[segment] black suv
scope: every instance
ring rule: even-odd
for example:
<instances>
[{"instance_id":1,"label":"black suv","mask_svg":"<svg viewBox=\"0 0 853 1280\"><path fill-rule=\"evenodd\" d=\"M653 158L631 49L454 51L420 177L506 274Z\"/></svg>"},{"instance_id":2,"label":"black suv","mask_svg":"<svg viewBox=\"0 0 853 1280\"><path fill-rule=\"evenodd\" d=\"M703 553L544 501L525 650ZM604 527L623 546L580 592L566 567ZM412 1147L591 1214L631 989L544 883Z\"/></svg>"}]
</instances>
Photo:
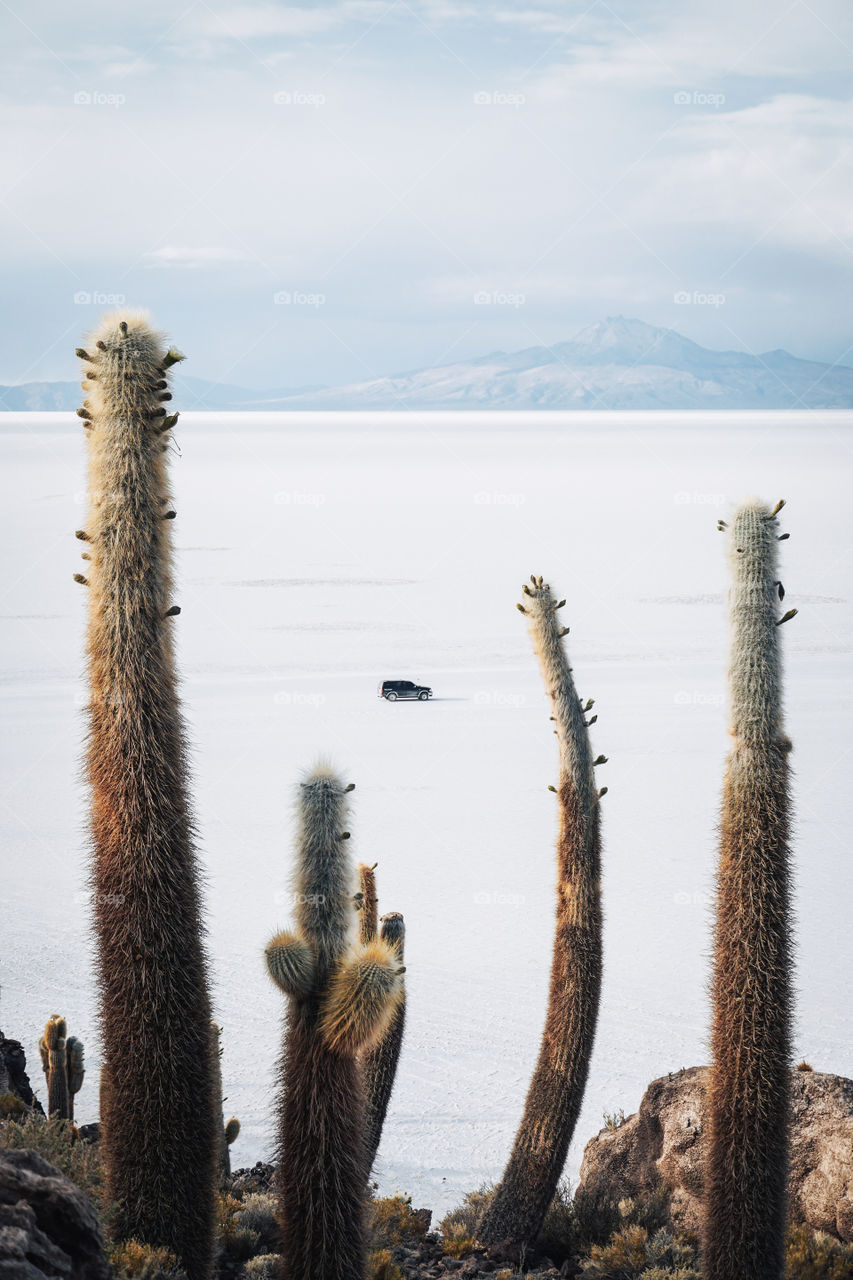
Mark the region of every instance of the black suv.
<instances>
[{"instance_id":1,"label":"black suv","mask_svg":"<svg viewBox=\"0 0 853 1280\"><path fill-rule=\"evenodd\" d=\"M389 701L395 701L399 699L415 699L424 701L429 699L432 695L432 688L425 686L421 686L407 680L386 680L379 686L378 695Z\"/></svg>"}]
</instances>

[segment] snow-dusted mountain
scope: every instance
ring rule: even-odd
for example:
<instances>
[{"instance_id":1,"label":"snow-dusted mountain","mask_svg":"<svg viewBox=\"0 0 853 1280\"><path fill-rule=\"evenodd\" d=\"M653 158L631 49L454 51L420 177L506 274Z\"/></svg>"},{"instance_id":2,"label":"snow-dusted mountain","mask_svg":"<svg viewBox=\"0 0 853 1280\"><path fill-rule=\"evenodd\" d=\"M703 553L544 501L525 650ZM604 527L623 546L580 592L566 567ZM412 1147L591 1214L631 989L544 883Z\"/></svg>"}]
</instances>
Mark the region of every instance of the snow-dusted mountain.
<instances>
[{"instance_id":1,"label":"snow-dusted mountain","mask_svg":"<svg viewBox=\"0 0 853 1280\"><path fill-rule=\"evenodd\" d=\"M782 349L757 355L707 349L673 331L619 316L586 327L571 340L550 347L538 346L511 353L499 352L439 367L420 369L343 386L260 392L193 379L178 372L177 391L185 393L185 409L574 409L593 410L802 409L853 409L853 368L798 359ZM0 388L0 409L75 408L81 401L77 383L33 383Z\"/></svg>"},{"instance_id":2,"label":"snow-dusted mountain","mask_svg":"<svg viewBox=\"0 0 853 1280\"><path fill-rule=\"evenodd\" d=\"M353 408L554 409L617 410L853 408L853 368L800 360L781 349L756 356L740 352L708 350L671 330L657 328L638 320L612 317L585 328L570 341L550 347L533 347L513 353L498 352L471 360L301 395L276 402L281 407Z\"/></svg>"}]
</instances>

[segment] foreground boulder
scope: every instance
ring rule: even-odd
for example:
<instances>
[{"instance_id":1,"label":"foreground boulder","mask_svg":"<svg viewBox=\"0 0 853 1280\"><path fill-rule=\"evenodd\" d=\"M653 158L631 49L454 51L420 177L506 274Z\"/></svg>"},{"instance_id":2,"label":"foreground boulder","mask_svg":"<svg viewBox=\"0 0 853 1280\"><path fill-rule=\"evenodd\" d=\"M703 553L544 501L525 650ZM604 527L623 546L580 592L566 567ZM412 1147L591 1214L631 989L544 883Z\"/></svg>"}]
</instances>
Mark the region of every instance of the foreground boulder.
<instances>
[{"instance_id":1,"label":"foreground boulder","mask_svg":"<svg viewBox=\"0 0 853 1280\"><path fill-rule=\"evenodd\" d=\"M695 1234L699 1230L704 1165L707 1147L707 1068L691 1068L657 1079L647 1089L638 1111L616 1129L604 1129L586 1145L578 1185L592 1195L616 1200L648 1194L662 1181L671 1190L670 1217L673 1226ZM791 1107L791 1163L789 1183L789 1208L792 1224L803 1224L847 1242L853 1241L853 1080L808 1070L792 1072Z\"/></svg>"},{"instance_id":2,"label":"foreground boulder","mask_svg":"<svg viewBox=\"0 0 853 1280\"><path fill-rule=\"evenodd\" d=\"M44 1277L60 1277L64 1280L107 1280L112 1273L104 1253L103 1238L97 1211L89 1198L53 1166L31 1149L0 1151L0 1280L40 1280Z\"/></svg>"}]
</instances>

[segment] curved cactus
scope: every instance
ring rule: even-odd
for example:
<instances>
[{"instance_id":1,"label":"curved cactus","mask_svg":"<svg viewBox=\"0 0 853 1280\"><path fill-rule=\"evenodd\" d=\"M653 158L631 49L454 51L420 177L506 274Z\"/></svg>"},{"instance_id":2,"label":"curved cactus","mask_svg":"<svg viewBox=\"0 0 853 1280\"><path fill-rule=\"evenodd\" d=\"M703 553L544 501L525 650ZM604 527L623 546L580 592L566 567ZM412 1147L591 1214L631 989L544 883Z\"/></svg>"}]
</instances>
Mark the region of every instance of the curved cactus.
<instances>
[{"instance_id":1,"label":"curved cactus","mask_svg":"<svg viewBox=\"0 0 853 1280\"><path fill-rule=\"evenodd\" d=\"M382 1040L365 1054L363 1062L366 1096L366 1156L368 1173L372 1166L379 1148L386 1115L395 1080L404 1033L406 1001L404 989L388 1030ZM404 963L405 924L401 913L391 912L382 917L379 938L393 948L400 963Z\"/></svg>"},{"instance_id":2,"label":"curved cactus","mask_svg":"<svg viewBox=\"0 0 853 1280\"><path fill-rule=\"evenodd\" d=\"M566 601L558 602L540 576L523 588L527 602L517 607L526 615L551 703L559 751L559 800L557 915L547 1015L540 1052L509 1161L476 1233L485 1245L505 1244L517 1250L534 1244L562 1172L584 1094L597 1021L602 975L602 916L600 898L600 795L594 779L594 765L605 762L605 756L593 760L586 719L593 702L582 705L576 692L562 639L569 630L558 625L557 611Z\"/></svg>"},{"instance_id":3,"label":"curved cactus","mask_svg":"<svg viewBox=\"0 0 853 1280\"><path fill-rule=\"evenodd\" d=\"M316 768L299 788L296 876L297 933L279 932L266 948L267 971L289 1000L281 1068L277 1174L284 1280L364 1280L364 1088L358 1056L384 1036L401 995L400 965L393 949L376 939L354 951L350 947L356 924L352 868L345 831L348 790L328 768Z\"/></svg>"},{"instance_id":4,"label":"curved cactus","mask_svg":"<svg viewBox=\"0 0 853 1280\"><path fill-rule=\"evenodd\" d=\"M788 868L789 792L788 740L782 726L779 625L795 612L780 616L781 587L777 573L778 510L753 499L740 507L726 533L733 582L730 591L731 656L729 674L731 747L724 778L717 894L713 986L712 1063L709 1090L710 1139L706 1184L703 1273L711 1280L779 1280L783 1276L787 1177L791 1007Z\"/></svg>"},{"instance_id":5,"label":"curved cactus","mask_svg":"<svg viewBox=\"0 0 853 1280\"><path fill-rule=\"evenodd\" d=\"M107 1199L115 1203L115 1237L166 1246L178 1256L190 1280L206 1280L212 1267L218 1126L211 1059L210 1018L197 865L188 800L184 731L176 692L171 619L179 611L171 596L171 506L165 456L167 435L178 415L167 416L167 369L181 357L150 326L145 316L129 312L107 317L77 354L84 361L87 399L79 414L85 420L89 458L89 508L86 528L76 535L86 544L87 576L75 575L89 589L88 666L90 683L88 773L92 794L93 882L104 1059L102 1141Z\"/></svg>"}]
</instances>

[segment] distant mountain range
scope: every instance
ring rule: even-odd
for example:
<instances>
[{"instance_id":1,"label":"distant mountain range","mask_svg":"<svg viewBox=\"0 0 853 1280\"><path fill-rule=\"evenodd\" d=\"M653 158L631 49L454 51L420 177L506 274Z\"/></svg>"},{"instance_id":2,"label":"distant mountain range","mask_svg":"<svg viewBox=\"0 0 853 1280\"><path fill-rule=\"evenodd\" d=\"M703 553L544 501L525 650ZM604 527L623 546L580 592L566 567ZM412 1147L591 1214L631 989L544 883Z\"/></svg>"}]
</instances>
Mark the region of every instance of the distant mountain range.
<instances>
[{"instance_id":1,"label":"distant mountain range","mask_svg":"<svg viewBox=\"0 0 853 1280\"><path fill-rule=\"evenodd\" d=\"M175 398L184 409L233 410L393 410L556 409L571 410L853 409L853 368L799 359L780 349L758 355L706 349L675 332L621 317L611 317L583 329L570 341L548 347L538 346L511 353L498 352L465 361L329 388L304 388L261 392L201 380L178 373ZM78 408L82 397L77 383L45 382L0 388L0 408L8 410L62 410Z\"/></svg>"}]
</instances>

